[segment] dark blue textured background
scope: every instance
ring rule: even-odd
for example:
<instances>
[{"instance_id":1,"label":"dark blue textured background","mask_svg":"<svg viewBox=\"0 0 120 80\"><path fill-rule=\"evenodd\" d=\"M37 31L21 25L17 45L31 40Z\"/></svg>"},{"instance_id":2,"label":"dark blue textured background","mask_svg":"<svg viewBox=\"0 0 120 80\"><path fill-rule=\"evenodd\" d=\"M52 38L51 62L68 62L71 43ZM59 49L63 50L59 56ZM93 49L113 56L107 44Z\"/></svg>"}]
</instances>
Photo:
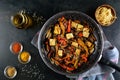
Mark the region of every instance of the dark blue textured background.
<instances>
[{"instance_id":1,"label":"dark blue textured background","mask_svg":"<svg viewBox=\"0 0 120 80\"><path fill-rule=\"evenodd\" d=\"M12 65L16 67L18 71L18 75L12 80L41 80L36 77L38 76L34 77L31 78L26 76L31 74L26 73L25 75L19 74L23 72L22 71L21 69L25 66L31 66L29 65L33 66L37 64L40 70L40 73L45 75L44 79L42 80L70 80L63 76L58 74L49 69L43 62L40 57L37 48L36 48L30 43L36 32L40 30L43 24L34 25L34 27L24 30L16 29L11 23L11 19L10 21L11 16L15 14L19 11L23 9L24 9L30 13L37 13L38 16L44 16L44 17L46 20L53 15L61 11L70 10L74 10L81 11L87 14L93 18L94 19L95 19L94 14L97 7L103 4L109 4L115 8L117 15L117 19L115 22L115 23L108 27L102 27L108 40L120 50L120 0L0 0L0 80L9 80L4 76L3 71L4 73L4 68L8 65ZM14 41L20 41L24 46L24 50L28 51L31 53L32 57L32 59L30 63L26 65L23 65L18 62L17 55L14 55L10 52L9 47L10 43ZM114 74L115 78L115 80L119 80L120 78L120 73L116 71ZM27 67L29 68L31 67ZM120 66L120 63L119 64Z\"/></svg>"}]
</instances>

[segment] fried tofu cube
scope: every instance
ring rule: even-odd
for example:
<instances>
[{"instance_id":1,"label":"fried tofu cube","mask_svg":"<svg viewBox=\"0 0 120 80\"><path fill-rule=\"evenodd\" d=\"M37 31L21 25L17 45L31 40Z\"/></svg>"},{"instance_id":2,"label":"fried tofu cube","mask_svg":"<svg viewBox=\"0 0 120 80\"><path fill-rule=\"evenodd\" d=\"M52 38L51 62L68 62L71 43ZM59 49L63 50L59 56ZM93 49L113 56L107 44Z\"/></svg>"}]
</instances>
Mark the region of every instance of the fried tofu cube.
<instances>
[{"instance_id":1,"label":"fried tofu cube","mask_svg":"<svg viewBox=\"0 0 120 80\"><path fill-rule=\"evenodd\" d=\"M56 40L54 39L50 39L49 42L50 46L55 46L56 42Z\"/></svg>"},{"instance_id":2,"label":"fried tofu cube","mask_svg":"<svg viewBox=\"0 0 120 80\"><path fill-rule=\"evenodd\" d=\"M76 55L80 55L81 50L80 49L76 49L75 53Z\"/></svg>"},{"instance_id":3,"label":"fried tofu cube","mask_svg":"<svg viewBox=\"0 0 120 80\"><path fill-rule=\"evenodd\" d=\"M83 37L84 37L88 38L90 33L88 32L83 32Z\"/></svg>"},{"instance_id":4,"label":"fried tofu cube","mask_svg":"<svg viewBox=\"0 0 120 80\"><path fill-rule=\"evenodd\" d=\"M83 29L83 25L79 24L77 26L77 31L82 31Z\"/></svg>"},{"instance_id":5,"label":"fried tofu cube","mask_svg":"<svg viewBox=\"0 0 120 80\"><path fill-rule=\"evenodd\" d=\"M89 32L89 28L83 28L83 37L84 37L88 38L90 33Z\"/></svg>"},{"instance_id":6,"label":"fried tofu cube","mask_svg":"<svg viewBox=\"0 0 120 80\"><path fill-rule=\"evenodd\" d=\"M89 32L89 28L83 28L83 32Z\"/></svg>"},{"instance_id":7,"label":"fried tofu cube","mask_svg":"<svg viewBox=\"0 0 120 80\"><path fill-rule=\"evenodd\" d=\"M78 47L78 43L76 42L72 42L72 44L70 45L77 47Z\"/></svg>"},{"instance_id":8,"label":"fried tofu cube","mask_svg":"<svg viewBox=\"0 0 120 80\"><path fill-rule=\"evenodd\" d=\"M67 33L66 36L67 40L68 39L74 38L73 34L71 33Z\"/></svg>"},{"instance_id":9,"label":"fried tofu cube","mask_svg":"<svg viewBox=\"0 0 120 80\"><path fill-rule=\"evenodd\" d=\"M91 45L93 44L89 41L86 41L86 45L89 47L93 46Z\"/></svg>"},{"instance_id":10,"label":"fried tofu cube","mask_svg":"<svg viewBox=\"0 0 120 80\"><path fill-rule=\"evenodd\" d=\"M61 57L63 56L63 50L58 50L58 56Z\"/></svg>"},{"instance_id":11,"label":"fried tofu cube","mask_svg":"<svg viewBox=\"0 0 120 80\"><path fill-rule=\"evenodd\" d=\"M77 28L78 23L77 23L73 21L72 20L71 26L75 28Z\"/></svg>"},{"instance_id":12,"label":"fried tofu cube","mask_svg":"<svg viewBox=\"0 0 120 80\"><path fill-rule=\"evenodd\" d=\"M61 30L58 24L56 26L55 24L54 30L54 34L60 34L61 32Z\"/></svg>"}]
</instances>

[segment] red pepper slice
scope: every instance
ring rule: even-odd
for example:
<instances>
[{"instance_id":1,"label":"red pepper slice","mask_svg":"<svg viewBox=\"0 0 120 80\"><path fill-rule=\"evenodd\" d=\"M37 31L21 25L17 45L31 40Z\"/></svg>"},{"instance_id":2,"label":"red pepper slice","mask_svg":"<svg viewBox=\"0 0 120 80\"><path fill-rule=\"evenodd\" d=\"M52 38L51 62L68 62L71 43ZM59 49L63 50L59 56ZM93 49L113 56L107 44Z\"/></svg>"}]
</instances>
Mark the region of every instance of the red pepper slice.
<instances>
[{"instance_id":1,"label":"red pepper slice","mask_svg":"<svg viewBox=\"0 0 120 80\"><path fill-rule=\"evenodd\" d=\"M76 69L73 67L68 67L66 68L68 71L72 71Z\"/></svg>"},{"instance_id":2,"label":"red pepper slice","mask_svg":"<svg viewBox=\"0 0 120 80\"><path fill-rule=\"evenodd\" d=\"M79 35L77 36L82 37L83 35L83 33L81 32L77 34Z\"/></svg>"},{"instance_id":3,"label":"red pepper slice","mask_svg":"<svg viewBox=\"0 0 120 80\"><path fill-rule=\"evenodd\" d=\"M61 39L60 35L57 36L58 41Z\"/></svg>"},{"instance_id":4,"label":"red pepper slice","mask_svg":"<svg viewBox=\"0 0 120 80\"><path fill-rule=\"evenodd\" d=\"M68 21L67 32L71 32L71 20Z\"/></svg>"},{"instance_id":5,"label":"red pepper slice","mask_svg":"<svg viewBox=\"0 0 120 80\"><path fill-rule=\"evenodd\" d=\"M64 46L68 44L67 43L66 38L59 37L61 36L59 34L57 38L58 40L58 42Z\"/></svg>"},{"instance_id":6,"label":"red pepper slice","mask_svg":"<svg viewBox=\"0 0 120 80\"><path fill-rule=\"evenodd\" d=\"M64 69L68 68L67 67L67 66L60 64L60 66Z\"/></svg>"},{"instance_id":7,"label":"red pepper slice","mask_svg":"<svg viewBox=\"0 0 120 80\"><path fill-rule=\"evenodd\" d=\"M69 71L72 71L76 69L73 67L69 67L65 65L60 64L61 67Z\"/></svg>"},{"instance_id":8,"label":"red pepper slice","mask_svg":"<svg viewBox=\"0 0 120 80\"><path fill-rule=\"evenodd\" d=\"M83 62L87 62L87 56L84 54L81 55L81 56L83 60Z\"/></svg>"}]
</instances>

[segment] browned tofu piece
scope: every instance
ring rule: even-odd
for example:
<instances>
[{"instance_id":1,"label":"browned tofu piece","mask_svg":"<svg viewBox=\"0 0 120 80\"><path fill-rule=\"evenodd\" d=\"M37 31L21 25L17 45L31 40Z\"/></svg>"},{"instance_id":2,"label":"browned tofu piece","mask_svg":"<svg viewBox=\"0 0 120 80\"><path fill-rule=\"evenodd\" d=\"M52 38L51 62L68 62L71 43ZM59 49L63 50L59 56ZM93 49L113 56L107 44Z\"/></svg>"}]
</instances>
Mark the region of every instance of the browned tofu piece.
<instances>
[{"instance_id":1,"label":"browned tofu piece","mask_svg":"<svg viewBox=\"0 0 120 80\"><path fill-rule=\"evenodd\" d=\"M73 34L71 33L67 33L66 36L67 40L68 39L74 38Z\"/></svg>"},{"instance_id":2,"label":"browned tofu piece","mask_svg":"<svg viewBox=\"0 0 120 80\"><path fill-rule=\"evenodd\" d=\"M77 47L78 47L78 43L76 42L72 42L72 44L70 45Z\"/></svg>"},{"instance_id":3,"label":"browned tofu piece","mask_svg":"<svg viewBox=\"0 0 120 80\"><path fill-rule=\"evenodd\" d=\"M63 55L63 50L58 50L58 56L62 57Z\"/></svg>"},{"instance_id":4,"label":"browned tofu piece","mask_svg":"<svg viewBox=\"0 0 120 80\"><path fill-rule=\"evenodd\" d=\"M88 38L90 33L89 32L89 28L83 28L83 37L84 37Z\"/></svg>"},{"instance_id":5,"label":"browned tofu piece","mask_svg":"<svg viewBox=\"0 0 120 80\"><path fill-rule=\"evenodd\" d=\"M56 39L50 39L49 42L50 46L55 46L56 44Z\"/></svg>"},{"instance_id":6,"label":"browned tofu piece","mask_svg":"<svg viewBox=\"0 0 120 80\"><path fill-rule=\"evenodd\" d=\"M78 23L77 23L73 21L72 20L71 27L77 28Z\"/></svg>"},{"instance_id":7,"label":"browned tofu piece","mask_svg":"<svg viewBox=\"0 0 120 80\"><path fill-rule=\"evenodd\" d=\"M83 28L83 32L89 32L89 28Z\"/></svg>"},{"instance_id":8,"label":"browned tofu piece","mask_svg":"<svg viewBox=\"0 0 120 80\"><path fill-rule=\"evenodd\" d=\"M77 26L77 31L82 31L83 29L83 25L79 24Z\"/></svg>"},{"instance_id":9,"label":"browned tofu piece","mask_svg":"<svg viewBox=\"0 0 120 80\"><path fill-rule=\"evenodd\" d=\"M83 32L83 37L84 37L88 38L89 36L89 32Z\"/></svg>"},{"instance_id":10,"label":"browned tofu piece","mask_svg":"<svg viewBox=\"0 0 120 80\"><path fill-rule=\"evenodd\" d=\"M93 44L89 41L86 41L86 45L89 47L93 46L91 45Z\"/></svg>"}]
</instances>

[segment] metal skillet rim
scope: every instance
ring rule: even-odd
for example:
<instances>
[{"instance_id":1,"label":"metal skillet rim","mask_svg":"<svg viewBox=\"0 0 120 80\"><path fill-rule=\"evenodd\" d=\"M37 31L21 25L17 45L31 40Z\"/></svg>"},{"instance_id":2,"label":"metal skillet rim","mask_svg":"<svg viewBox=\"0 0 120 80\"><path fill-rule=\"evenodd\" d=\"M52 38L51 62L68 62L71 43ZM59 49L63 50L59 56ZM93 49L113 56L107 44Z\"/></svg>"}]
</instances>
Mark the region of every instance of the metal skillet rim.
<instances>
[{"instance_id":1,"label":"metal skillet rim","mask_svg":"<svg viewBox=\"0 0 120 80\"><path fill-rule=\"evenodd\" d=\"M38 47L39 53L43 61L47 66L48 67L55 72L63 75L75 76L83 73L89 70L97 63L99 63L97 62L101 59L99 59L102 54L103 51L104 41L102 33L103 34L102 28L101 30L100 26L95 22L96 21L91 18L91 17L84 13L79 11L64 11L60 12L54 15L48 19L42 27L39 34L38 39ZM62 72L58 71L60 70L54 69L44 60L44 56L45 57L42 53L41 44L40 46L41 42L41 39L43 31L41 30L44 30L45 27L51 19L56 19L54 18L60 15L64 14L65 13L78 13L83 15L89 18L90 18L90 20L94 21L92 22L96 24L96 27L97 25L100 31L101 37L101 50L98 56L100 57L96 57L97 59L95 63L93 65L89 66L90 67L86 69L86 70L78 72L79 73L69 73L65 72L67 73Z\"/></svg>"}]
</instances>

